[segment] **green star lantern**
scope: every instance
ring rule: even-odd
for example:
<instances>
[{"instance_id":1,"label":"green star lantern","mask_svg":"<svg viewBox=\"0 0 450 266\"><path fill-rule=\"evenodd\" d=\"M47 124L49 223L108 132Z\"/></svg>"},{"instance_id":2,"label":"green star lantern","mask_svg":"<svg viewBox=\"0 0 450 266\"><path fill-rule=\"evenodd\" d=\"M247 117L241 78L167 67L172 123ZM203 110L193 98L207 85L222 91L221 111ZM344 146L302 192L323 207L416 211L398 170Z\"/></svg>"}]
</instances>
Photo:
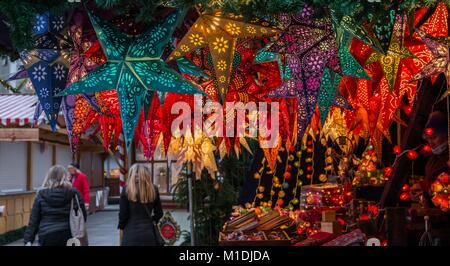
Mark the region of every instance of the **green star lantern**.
<instances>
[{"instance_id":1,"label":"green star lantern","mask_svg":"<svg viewBox=\"0 0 450 266\"><path fill-rule=\"evenodd\" d=\"M147 32L137 36L128 36L95 15L90 14L91 21L107 58L107 62L100 66L80 80L69 87L59 95L90 93L107 90L116 89L118 93L123 129L127 147L131 144L142 106L148 111L155 91L163 95L167 92L172 92L186 94L204 94L198 87L186 80L178 73L169 67L161 58L164 50L169 41L175 27L183 13L175 11L151 27Z\"/></svg>"}]
</instances>

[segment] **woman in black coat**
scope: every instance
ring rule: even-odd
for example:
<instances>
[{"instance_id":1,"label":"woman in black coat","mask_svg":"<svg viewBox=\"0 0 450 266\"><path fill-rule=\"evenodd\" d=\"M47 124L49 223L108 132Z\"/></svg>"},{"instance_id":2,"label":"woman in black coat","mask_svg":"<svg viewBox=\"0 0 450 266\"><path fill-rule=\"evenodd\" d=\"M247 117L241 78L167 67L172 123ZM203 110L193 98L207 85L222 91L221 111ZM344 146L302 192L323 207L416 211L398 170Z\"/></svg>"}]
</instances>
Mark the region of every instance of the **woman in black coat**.
<instances>
[{"instance_id":1,"label":"woman in black coat","mask_svg":"<svg viewBox=\"0 0 450 266\"><path fill-rule=\"evenodd\" d=\"M156 234L157 229L155 225L163 217L163 212L158 190L152 183L150 170L144 164L134 164L130 169L126 187L122 191L120 200L119 223L118 227L123 233L122 246L155 246L163 244Z\"/></svg>"},{"instance_id":2,"label":"woman in black coat","mask_svg":"<svg viewBox=\"0 0 450 266\"><path fill-rule=\"evenodd\" d=\"M87 216L82 197L76 189L72 188L71 184L68 178L69 174L63 166L57 165L51 167L43 183L43 188L38 192L33 205L30 218L29 223L24 235L24 239L25 245L32 245L36 235L39 235L39 246L65 246L68 239L72 238L69 222L71 203L72 199L77 195L85 220Z\"/></svg>"}]
</instances>

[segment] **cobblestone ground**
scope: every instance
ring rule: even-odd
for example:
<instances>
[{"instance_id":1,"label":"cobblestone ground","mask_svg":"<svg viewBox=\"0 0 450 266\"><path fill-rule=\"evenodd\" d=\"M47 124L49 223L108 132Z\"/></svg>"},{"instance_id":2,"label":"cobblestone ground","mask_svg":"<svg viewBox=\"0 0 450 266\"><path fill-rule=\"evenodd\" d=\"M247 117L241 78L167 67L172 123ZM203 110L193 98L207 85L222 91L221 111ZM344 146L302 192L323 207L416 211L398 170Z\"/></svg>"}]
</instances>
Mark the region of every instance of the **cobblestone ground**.
<instances>
[{"instance_id":1,"label":"cobblestone ground","mask_svg":"<svg viewBox=\"0 0 450 266\"><path fill-rule=\"evenodd\" d=\"M109 206L108 210L98 212L94 214L88 216L87 226L89 242L89 246L119 246L119 231L117 230L118 218L118 212L117 207L113 206ZM164 210L171 212L174 218L180 226L182 230L189 230L189 222L187 218L189 214L184 210ZM9 246L23 246L23 239L22 239L7 245ZM181 238L176 244L177 245L181 242Z\"/></svg>"}]
</instances>

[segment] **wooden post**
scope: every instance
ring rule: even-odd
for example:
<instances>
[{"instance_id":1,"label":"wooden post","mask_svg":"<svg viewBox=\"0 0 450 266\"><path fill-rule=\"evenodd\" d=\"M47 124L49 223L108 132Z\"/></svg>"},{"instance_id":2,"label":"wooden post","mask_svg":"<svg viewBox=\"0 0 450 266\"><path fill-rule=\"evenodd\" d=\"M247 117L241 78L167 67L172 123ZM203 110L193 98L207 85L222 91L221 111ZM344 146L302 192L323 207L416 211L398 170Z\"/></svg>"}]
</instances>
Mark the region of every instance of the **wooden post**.
<instances>
[{"instance_id":1,"label":"wooden post","mask_svg":"<svg viewBox=\"0 0 450 266\"><path fill-rule=\"evenodd\" d=\"M56 146L54 143L52 146L52 165L56 165L57 161L57 153Z\"/></svg>"},{"instance_id":2,"label":"wooden post","mask_svg":"<svg viewBox=\"0 0 450 266\"><path fill-rule=\"evenodd\" d=\"M81 157L82 151L78 150L76 153L76 158L75 162L80 165L81 168Z\"/></svg>"},{"instance_id":3,"label":"wooden post","mask_svg":"<svg viewBox=\"0 0 450 266\"><path fill-rule=\"evenodd\" d=\"M26 187L27 191L29 191L33 190L32 173L32 142L28 141L27 144L27 153L26 151L27 159L27 178Z\"/></svg>"}]
</instances>

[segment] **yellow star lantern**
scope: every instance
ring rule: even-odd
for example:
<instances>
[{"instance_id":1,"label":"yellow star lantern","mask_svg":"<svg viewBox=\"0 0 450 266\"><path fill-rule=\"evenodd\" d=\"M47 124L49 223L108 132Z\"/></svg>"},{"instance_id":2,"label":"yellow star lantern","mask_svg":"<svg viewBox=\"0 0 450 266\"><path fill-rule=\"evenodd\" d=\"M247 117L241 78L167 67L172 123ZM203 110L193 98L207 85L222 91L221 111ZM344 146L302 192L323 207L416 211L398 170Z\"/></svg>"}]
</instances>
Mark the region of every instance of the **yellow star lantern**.
<instances>
[{"instance_id":1,"label":"yellow star lantern","mask_svg":"<svg viewBox=\"0 0 450 266\"><path fill-rule=\"evenodd\" d=\"M351 134L348 130L347 125L345 121L344 115L340 108L333 108L332 112L330 112L321 132L321 138L324 137L328 140L330 139L334 141L340 137L347 137L347 135Z\"/></svg>"},{"instance_id":2,"label":"yellow star lantern","mask_svg":"<svg viewBox=\"0 0 450 266\"><path fill-rule=\"evenodd\" d=\"M366 65L379 61L380 64L388 84L390 91L392 91L394 87L400 63L401 59L406 58L412 58L416 57L403 45L404 36L405 20L406 20L404 16L397 16L396 21L394 25L391 39L389 47L387 53L385 54L375 51L369 57L366 62Z\"/></svg>"},{"instance_id":3,"label":"yellow star lantern","mask_svg":"<svg viewBox=\"0 0 450 266\"><path fill-rule=\"evenodd\" d=\"M278 33L277 29L243 22L241 17L233 15L224 15L219 12L214 13L202 13L187 33L181 40L175 49L168 58L169 61L180 57L202 47L208 46L211 54L216 76L218 87L218 92L223 102L228 89L237 39L245 37L252 37L266 35L273 35Z\"/></svg>"},{"instance_id":4,"label":"yellow star lantern","mask_svg":"<svg viewBox=\"0 0 450 266\"><path fill-rule=\"evenodd\" d=\"M194 165L195 174L197 179L200 179L203 168L206 168L213 179L218 169L216 163L214 152L216 151L216 147L211 138L207 137L200 129L196 128L195 133L191 134L191 130L187 130L186 135L179 137L172 137L168 152L168 157L177 159L176 166L182 166L186 162L192 162Z\"/></svg>"}]
</instances>

